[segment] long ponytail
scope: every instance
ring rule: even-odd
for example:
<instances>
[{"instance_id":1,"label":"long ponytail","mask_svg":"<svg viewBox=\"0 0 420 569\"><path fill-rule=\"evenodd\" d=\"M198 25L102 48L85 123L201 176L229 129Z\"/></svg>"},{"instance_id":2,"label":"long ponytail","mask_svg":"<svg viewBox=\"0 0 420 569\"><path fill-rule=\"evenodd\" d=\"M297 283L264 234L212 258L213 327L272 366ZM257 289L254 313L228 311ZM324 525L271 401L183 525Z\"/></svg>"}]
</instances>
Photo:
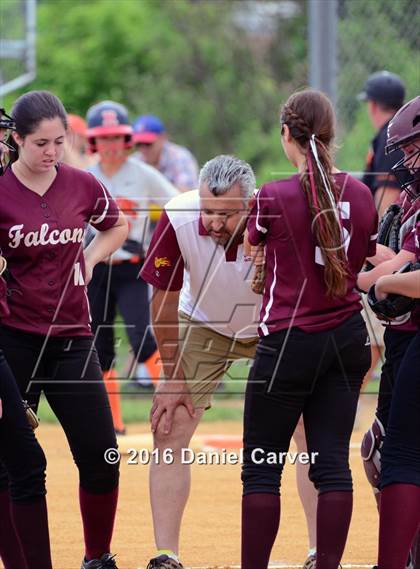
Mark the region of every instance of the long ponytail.
<instances>
[{"instance_id":1,"label":"long ponytail","mask_svg":"<svg viewBox=\"0 0 420 569\"><path fill-rule=\"evenodd\" d=\"M343 233L338 205L340 194L332 174L333 164L331 145L334 135L334 113L329 99L319 91L308 90L293 94L283 108L281 114L281 125L287 124L292 137L306 154L307 168L300 174L300 182L307 198L312 217L312 229L322 256L322 261L325 267L324 280L327 290L327 295L331 297L344 296L347 291L347 261L345 251Z\"/></svg>"}]
</instances>

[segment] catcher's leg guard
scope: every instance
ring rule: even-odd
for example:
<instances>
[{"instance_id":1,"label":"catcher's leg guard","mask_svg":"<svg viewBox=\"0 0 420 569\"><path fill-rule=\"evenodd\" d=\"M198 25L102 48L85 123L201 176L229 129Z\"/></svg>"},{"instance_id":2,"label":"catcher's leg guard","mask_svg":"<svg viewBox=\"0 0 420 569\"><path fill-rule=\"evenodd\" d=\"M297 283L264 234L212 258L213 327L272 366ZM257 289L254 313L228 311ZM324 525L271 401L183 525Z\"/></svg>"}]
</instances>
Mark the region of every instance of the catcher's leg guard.
<instances>
[{"instance_id":1,"label":"catcher's leg guard","mask_svg":"<svg viewBox=\"0 0 420 569\"><path fill-rule=\"evenodd\" d=\"M385 430L380 420L376 417L371 427L364 436L361 445L361 454L365 471L367 478L373 489L376 501L379 509L379 500L380 492L379 487L381 467L381 450L385 435Z\"/></svg>"}]
</instances>

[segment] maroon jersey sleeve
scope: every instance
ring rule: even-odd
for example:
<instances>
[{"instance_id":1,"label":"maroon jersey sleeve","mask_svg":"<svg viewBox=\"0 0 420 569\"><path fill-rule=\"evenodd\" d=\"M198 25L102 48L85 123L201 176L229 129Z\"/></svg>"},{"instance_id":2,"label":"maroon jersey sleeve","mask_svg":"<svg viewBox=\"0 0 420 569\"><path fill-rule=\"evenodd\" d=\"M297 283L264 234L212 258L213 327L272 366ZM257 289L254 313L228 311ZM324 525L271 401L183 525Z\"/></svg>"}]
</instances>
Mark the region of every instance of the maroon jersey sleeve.
<instances>
[{"instance_id":1,"label":"maroon jersey sleeve","mask_svg":"<svg viewBox=\"0 0 420 569\"><path fill-rule=\"evenodd\" d=\"M177 291L182 288L183 282L184 261L179 246L176 233L168 217L166 211L163 211L152 238L140 276L148 283L159 289L173 291Z\"/></svg>"},{"instance_id":2,"label":"maroon jersey sleeve","mask_svg":"<svg viewBox=\"0 0 420 569\"><path fill-rule=\"evenodd\" d=\"M258 193L253 207L250 216L247 227L248 231L248 238L251 245L256 245L265 240L265 237L270 227L270 219L273 215L273 213L270 209L270 205L273 206L273 200L267 196L265 186L263 186Z\"/></svg>"},{"instance_id":3,"label":"maroon jersey sleeve","mask_svg":"<svg viewBox=\"0 0 420 569\"><path fill-rule=\"evenodd\" d=\"M415 236L415 251L418 263L419 261L420 263L420 218L416 225Z\"/></svg>"},{"instance_id":4,"label":"maroon jersey sleeve","mask_svg":"<svg viewBox=\"0 0 420 569\"><path fill-rule=\"evenodd\" d=\"M104 231L112 227L117 222L120 211L116 202L109 193L103 184L91 173L91 207L89 223L96 229L100 231Z\"/></svg>"},{"instance_id":5,"label":"maroon jersey sleeve","mask_svg":"<svg viewBox=\"0 0 420 569\"><path fill-rule=\"evenodd\" d=\"M372 229L371 230L371 234L368 246L368 249L366 257L372 257L376 255L376 249L378 230L378 214L375 207L375 209L372 215L373 219Z\"/></svg>"}]
</instances>

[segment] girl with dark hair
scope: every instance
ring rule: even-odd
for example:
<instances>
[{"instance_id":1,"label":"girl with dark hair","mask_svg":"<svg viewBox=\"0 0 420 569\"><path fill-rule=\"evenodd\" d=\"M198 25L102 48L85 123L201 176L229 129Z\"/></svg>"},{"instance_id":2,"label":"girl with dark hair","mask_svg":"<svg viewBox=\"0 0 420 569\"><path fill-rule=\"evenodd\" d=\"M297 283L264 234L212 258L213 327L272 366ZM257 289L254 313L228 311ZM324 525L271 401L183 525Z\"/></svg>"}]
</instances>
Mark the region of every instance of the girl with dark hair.
<instances>
[{"instance_id":1,"label":"girl with dark hair","mask_svg":"<svg viewBox=\"0 0 420 569\"><path fill-rule=\"evenodd\" d=\"M127 234L127 224L116 204L104 187L93 175L60 163L67 129L66 112L60 100L48 91L34 91L21 96L16 102L12 112L15 128L10 140L17 154L0 181L0 246L8 262L9 272L7 283L10 314L3 317L0 332L0 345L16 379L21 393L35 411L42 390L65 432L80 476L79 494L85 541L85 557L82 563L83 569L111 569L116 567L110 548L117 502L119 470L117 465L107 464L104 459L105 450L116 445L111 413L91 332L86 286L97 263L107 257L123 243ZM93 224L99 231L89 247L82 250L86 223ZM13 530L7 500L0 504L0 518ZM3 468L0 472L0 492L7 489L9 479ZM18 451L6 440L6 449L10 456ZM0 551L6 535L0 533ZM28 479L28 491L32 488Z\"/></svg>"},{"instance_id":2,"label":"girl with dark hair","mask_svg":"<svg viewBox=\"0 0 420 569\"><path fill-rule=\"evenodd\" d=\"M303 414L308 451L311 458L309 476L318 491L316 569L337 569L345 547L352 509L352 479L348 461L350 440L362 380L370 365L370 342L360 311L360 296L355 289L357 276L367 257L374 257L376 250L377 216L373 200L367 187L349 174L340 172L333 166L334 113L329 99L319 91L305 90L291 96L281 111L281 139L286 156L299 172L290 178L265 184L259 192L248 224L249 240L252 245L265 248L265 284L259 329L260 341L248 382L245 402L242 525L242 569L266 569L279 526L280 514L279 486L286 453L299 418Z\"/></svg>"}]
</instances>

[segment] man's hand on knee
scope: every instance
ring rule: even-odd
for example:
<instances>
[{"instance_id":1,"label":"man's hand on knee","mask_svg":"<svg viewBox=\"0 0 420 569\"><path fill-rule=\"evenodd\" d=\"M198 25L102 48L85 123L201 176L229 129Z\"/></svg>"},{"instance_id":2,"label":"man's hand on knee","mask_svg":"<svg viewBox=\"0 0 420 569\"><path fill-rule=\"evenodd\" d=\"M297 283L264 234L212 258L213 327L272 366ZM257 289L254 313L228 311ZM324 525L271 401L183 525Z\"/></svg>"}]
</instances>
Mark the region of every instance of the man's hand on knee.
<instances>
[{"instance_id":1,"label":"man's hand on knee","mask_svg":"<svg viewBox=\"0 0 420 569\"><path fill-rule=\"evenodd\" d=\"M178 406L184 406L187 410L192 419L196 416L191 396L189 392L184 377L177 379L166 380L160 383L156 389L150 414L151 430L155 433L161 419L164 421L163 434L169 434L171 430L174 417L175 411Z\"/></svg>"}]
</instances>

